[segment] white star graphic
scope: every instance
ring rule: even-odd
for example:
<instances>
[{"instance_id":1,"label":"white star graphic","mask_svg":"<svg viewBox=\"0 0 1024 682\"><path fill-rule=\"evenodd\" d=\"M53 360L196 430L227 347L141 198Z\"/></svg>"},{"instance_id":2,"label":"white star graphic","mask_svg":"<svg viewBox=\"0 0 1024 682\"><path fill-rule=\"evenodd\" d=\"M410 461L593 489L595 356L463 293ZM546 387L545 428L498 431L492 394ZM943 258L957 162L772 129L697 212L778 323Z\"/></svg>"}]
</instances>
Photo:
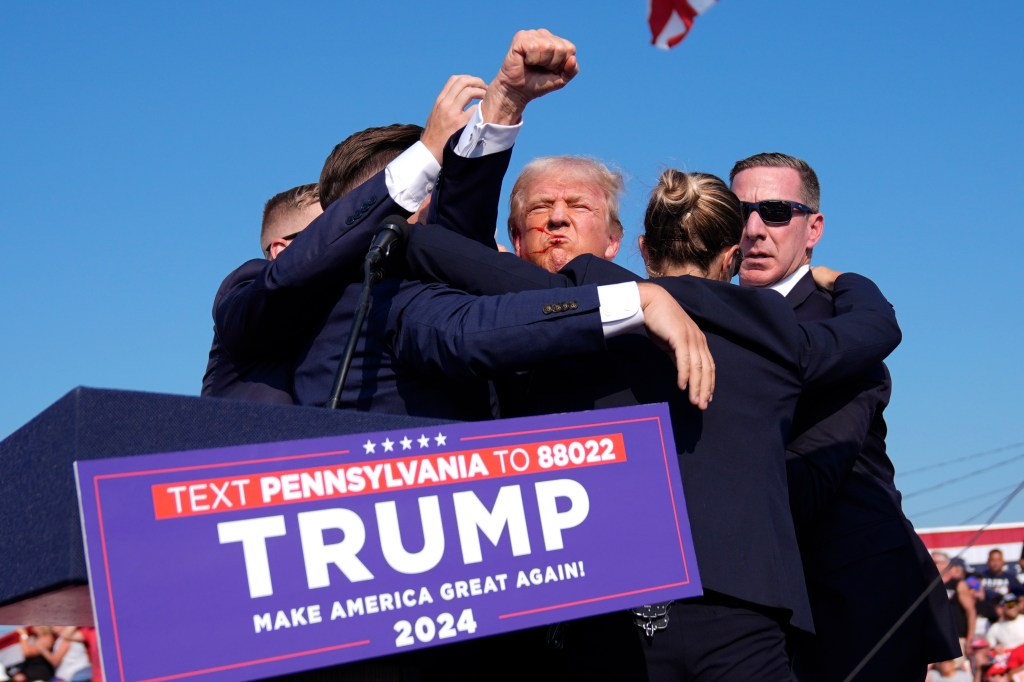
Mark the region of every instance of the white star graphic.
<instances>
[{"instance_id":1,"label":"white star graphic","mask_svg":"<svg viewBox=\"0 0 1024 682\"><path fill-rule=\"evenodd\" d=\"M393 450L394 442L387 438L382 442L385 452L392 452Z\"/></svg>"},{"instance_id":2,"label":"white star graphic","mask_svg":"<svg viewBox=\"0 0 1024 682\"><path fill-rule=\"evenodd\" d=\"M445 436L439 432L437 436L434 439L439 447L440 446L446 445L446 436Z\"/></svg>"},{"instance_id":3,"label":"white star graphic","mask_svg":"<svg viewBox=\"0 0 1024 682\"><path fill-rule=\"evenodd\" d=\"M364 449L366 454L375 453L376 444L368 439L366 443L363 444Z\"/></svg>"},{"instance_id":4,"label":"white star graphic","mask_svg":"<svg viewBox=\"0 0 1024 682\"><path fill-rule=\"evenodd\" d=\"M403 450L410 450L412 442L406 435L400 442Z\"/></svg>"},{"instance_id":5,"label":"white star graphic","mask_svg":"<svg viewBox=\"0 0 1024 682\"><path fill-rule=\"evenodd\" d=\"M429 438L422 434L417 440L420 448L426 448L429 444Z\"/></svg>"}]
</instances>

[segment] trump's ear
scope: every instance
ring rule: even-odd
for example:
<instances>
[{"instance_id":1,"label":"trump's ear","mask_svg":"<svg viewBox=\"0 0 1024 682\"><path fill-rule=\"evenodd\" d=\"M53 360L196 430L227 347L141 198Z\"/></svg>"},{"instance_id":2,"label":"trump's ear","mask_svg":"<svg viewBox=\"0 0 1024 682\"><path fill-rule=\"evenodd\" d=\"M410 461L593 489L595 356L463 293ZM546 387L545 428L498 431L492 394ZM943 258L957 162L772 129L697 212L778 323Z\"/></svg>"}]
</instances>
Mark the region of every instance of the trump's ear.
<instances>
[{"instance_id":1,"label":"trump's ear","mask_svg":"<svg viewBox=\"0 0 1024 682\"><path fill-rule=\"evenodd\" d=\"M511 236L512 244L514 253L519 257L522 257L521 248L521 235L519 231L515 229Z\"/></svg>"},{"instance_id":2,"label":"trump's ear","mask_svg":"<svg viewBox=\"0 0 1024 682\"><path fill-rule=\"evenodd\" d=\"M615 258L620 248L622 239L622 235L609 235L609 241L604 254L604 260L611 260Z\"/></svg>"}]
</instances>

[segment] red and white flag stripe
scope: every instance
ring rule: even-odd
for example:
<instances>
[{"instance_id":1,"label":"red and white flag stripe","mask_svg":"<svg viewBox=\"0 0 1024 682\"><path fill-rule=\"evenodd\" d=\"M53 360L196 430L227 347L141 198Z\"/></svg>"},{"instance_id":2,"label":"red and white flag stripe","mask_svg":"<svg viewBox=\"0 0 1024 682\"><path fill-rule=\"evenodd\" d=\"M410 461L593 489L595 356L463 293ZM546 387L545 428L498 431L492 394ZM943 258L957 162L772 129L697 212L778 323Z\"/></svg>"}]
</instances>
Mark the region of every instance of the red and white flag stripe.
<instances>
[{"instance_id":1,"label":"red and white flag stripe","mask_svg":"<svg viewBox=\"0 0 1024 682\"><path fill-rule=\"evenodd\" d=\"M649 12L648 19L652 35L652 44L662 49L669 49L674 47L684 39L692 26L695 17L707 11L718 0L649 0Z\"/></svg>"}]
</instances>

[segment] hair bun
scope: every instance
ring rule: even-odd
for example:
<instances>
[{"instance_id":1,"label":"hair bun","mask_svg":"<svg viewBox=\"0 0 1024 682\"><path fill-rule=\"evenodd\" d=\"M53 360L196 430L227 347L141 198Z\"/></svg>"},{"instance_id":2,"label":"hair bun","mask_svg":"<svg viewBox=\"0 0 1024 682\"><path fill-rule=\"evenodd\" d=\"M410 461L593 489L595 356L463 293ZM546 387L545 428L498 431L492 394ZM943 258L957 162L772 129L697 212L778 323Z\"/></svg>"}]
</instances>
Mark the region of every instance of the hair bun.
<instances>
[{"instance_id":1,"label":"hair bun","mask_svg":"<svg viewBox=\"0 0 1024 682\"><path fill-rule=\"evenodd\" d=\"M663 271L669 266L683 264L693 266L703 272L708 272L711 264L724 247L738 243L742 232L742 220L739 202L720 178L704 173L687 173L671 168L662 172L657 186L652 190L645 217L645 247L648 258L648 267Z\"/></svg>"},{"instance_id":2,"label":"hair bun","mask_svg":"<svg viewBox=\"0 0 1024 682\"><path fill-rule=\"evenodd\" d=\"M654 199L663 204L665 209L676 215L681 215L693 210L701 196L701 189L690 174L671 168L664 171L659 179L659 183L654 192Z\"/></svg>"}]
</instances>

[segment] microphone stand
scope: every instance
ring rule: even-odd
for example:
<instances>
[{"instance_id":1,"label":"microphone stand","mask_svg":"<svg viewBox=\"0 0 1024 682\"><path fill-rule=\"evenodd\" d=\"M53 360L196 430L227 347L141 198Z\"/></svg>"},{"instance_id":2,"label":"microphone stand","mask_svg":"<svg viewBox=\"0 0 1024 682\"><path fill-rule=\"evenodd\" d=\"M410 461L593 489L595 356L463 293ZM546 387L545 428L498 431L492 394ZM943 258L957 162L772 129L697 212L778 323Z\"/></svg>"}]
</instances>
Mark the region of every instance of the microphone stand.
<instances>
[{"instance_id":1,"label":"microphone stand","mask_svg":"<svg viewBox=\"0 0 1024 682\"><path fill-rule=\"evenodd\" d=\"M326 405L327 409L337 409L344 384L348 374L358 340L360 331L368 309L372 284L379 280L381 275L380 271L372 265L368 258L364 264L364 276L363 285L358 302L343 355L334 379L331 395Z\"/></svg>"},{"instance_id":2,"label":"microphone stand","mask_svg":"<svg viewBox=\"0 0 1024 682\"><path fill-rule=\"evenodd\" d=\"M381 279L384 258L390 253L391 241L381 246L376 242L372 245L364 261L364 275L362 287L345 347L332 387L331 395L325 406L328 409L337 409L359 338L361 329L369 306L371 289L372 285ZM401 238L403 231L392 225L386 225ZM384 222L393 222L397 216L393 216ZM403 218L400 223L405 223Z\"/></svg>"}]
</instances>

